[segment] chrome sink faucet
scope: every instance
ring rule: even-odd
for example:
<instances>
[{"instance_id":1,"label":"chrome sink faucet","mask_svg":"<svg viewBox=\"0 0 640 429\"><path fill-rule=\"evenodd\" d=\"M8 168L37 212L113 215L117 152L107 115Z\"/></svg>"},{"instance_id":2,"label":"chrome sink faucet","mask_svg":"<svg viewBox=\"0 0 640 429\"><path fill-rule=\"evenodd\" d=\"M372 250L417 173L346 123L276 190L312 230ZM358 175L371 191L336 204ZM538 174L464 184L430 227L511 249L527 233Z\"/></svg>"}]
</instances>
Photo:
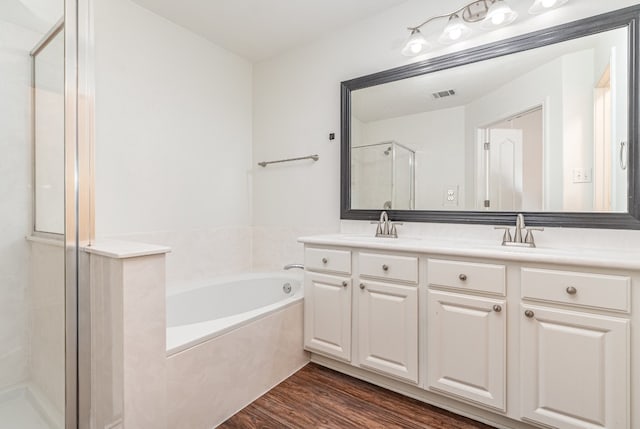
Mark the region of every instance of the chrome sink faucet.
<instances>
[{"instance_id":1,"label":"chrome sink faucet","mask_svg":"<svg viewBox=\"0 0 640 429\"><path fill-rule=\"evenodd\" d=\"M519 213L516 217L515 231L513 237L511 236L510 227L495 227L495 229L504 229L505 231L502 242L502 246L531 247L531 248L536 247L534 238L533 231L544 231L544 228L526 227L523 213ZM523 231L527 231L526 232L523 239Z\"/></svg>"},{"instance_id":2,"label":"chrome sink faucet","mask_svg":"<svg viewBox=\"0 0 640 429\"><path fill-rule=\"evenodd\" d=\"M377 224L376 233L376 237L398 238L396 225L402 225L402 222L391 222L386 211L382 211L380 217L379 221L370 223Z\"/></svg>"}]
</instances>

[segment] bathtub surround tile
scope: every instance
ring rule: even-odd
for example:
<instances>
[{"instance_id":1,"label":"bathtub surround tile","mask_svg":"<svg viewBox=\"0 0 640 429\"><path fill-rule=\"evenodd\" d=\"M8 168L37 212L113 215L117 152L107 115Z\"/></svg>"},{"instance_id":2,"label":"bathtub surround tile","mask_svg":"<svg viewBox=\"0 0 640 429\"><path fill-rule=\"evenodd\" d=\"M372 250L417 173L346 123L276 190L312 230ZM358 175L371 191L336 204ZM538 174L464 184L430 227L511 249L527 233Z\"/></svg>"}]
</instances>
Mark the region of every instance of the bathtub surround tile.
<instances>
[{"instance_id":1,"label":"bathtub surround tile","mask_svg":"<svg viewBox=\"0 0 640 429\"><path fill-rule=\"evenodd\" d=\"M321 234L338 233L338 229L326 227L299 227L277 226L255 226L253 229L253 244L252 255L253 263L252 270L257 272L262 271L276 271L281 270L284 265L291 263L304 263L304 249L302 244L297 242L297 238L301 236Z\"/></svg>"},{"instance_id":2,"label":"bathtub surround tile","mask_svg":"<svg viewBox=\"0 0 640 429\"><path fill-rule=\"evenodd\" d=\"M166 428L166 368L165 253L127 258L109 258L99 251L90 255L91 276L92 336L92 404L95 409L93 425L101 428L121 424L129 429Z\"/></svg>"},{"instance_id":3,"label":"bathtub surround tile","mask_svg":"<svg viewBox=\"0 0 640 429\"><path fill-rule=\"evenodd\" d=\"M187 231L162 231L115 235L108 237L112 239L137 241L171 247L171 253L167 254L167 284L169 289L176 290L187 288L204 280L251 271L251 260L252 228L243 226L231 226L208 229L203 229Z\"/></svg>"},{"instance_id":4,"label":"bathtub surround tile","mask_svg":"<svg viewBox=\"0 0 640 429\"><path fill-rule=\"evenodd\" d=\"M226 334L169 357L167 364L167 400L169 428L209 429L216 426L308 363L308 355L303 350L303 336L302 325L303 303L298 303Z\"/></svg>"},{"instance_id":5,"label":"bathtub surround tile","mask_svg":"<svg viewBox=\"0 0 640 429\"><path fill-rule=\"evenodd\" d=\"M138 242L102 239L83 248L84 251L90 254L94 254L116 259L123 259L169 253L172 250L168 247Z\"/></svg>"},{"instance_id":6,"label":"bathtub surround tile","mask_svg":"<svg viewBox=\"0 0 640 429\"><path fill-rule=\"evenodd\" d=\"M124 405L124 384L123 367L124 363L123 348L123 292L122 261L98 255L87 255L89 259L90 269L91 342L91 384L89 388L91 393L91 427L98 428L106 428L123 421Z\"/></svg>"},{"instance_id":7,"label":"bathtub surround tile","mask_svg":"<svg viewBox=\"0 0 640 429\"><path fill-rule=\"evenodd\" d=\"M124 426L129 429L144 428L162 429L167 427L166 407L158 405L166 403L165 388L166 342L166 323L165 272L164 268L165 254L127 259L123 261L123 328L124 382Z\"/></svg>"}]
</instances>

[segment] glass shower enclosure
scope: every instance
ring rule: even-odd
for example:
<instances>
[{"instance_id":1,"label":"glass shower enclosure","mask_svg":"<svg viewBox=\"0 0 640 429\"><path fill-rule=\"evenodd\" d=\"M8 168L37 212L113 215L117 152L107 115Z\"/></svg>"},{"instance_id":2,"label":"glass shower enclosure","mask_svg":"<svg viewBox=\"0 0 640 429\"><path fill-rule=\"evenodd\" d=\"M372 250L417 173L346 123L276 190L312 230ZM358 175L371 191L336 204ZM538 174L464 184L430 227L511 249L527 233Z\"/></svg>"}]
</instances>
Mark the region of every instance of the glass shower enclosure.
<instances>
[{"instance_id":1,"label":"glass shower enclosure","mask_svg":"<svg viewBox=\"0 0 640 429\"><path fill-rule=\"evenodd\" d=\"M68 429L77 427L77 251L76 215L77 211L77 134L76 88L73 84L77 68L75 44L75 22L67 29L64 16L76 16L77 3L71 0L3 0L0 5L0 143L0 429Z\"/></svg>"},{"instance_id":2,"label":"glass shower enclosure","mask_svg":"<svg viewBox=\"0 0 640 429\"><path fill-rule=\"evenodd\" d=\"M395 141L386 141L370 145L354 146L351 152L352 161L351 171L352 209L382 209L386 210L399 209L415 209L415 151Z\"/></svg>"}]
</instances>

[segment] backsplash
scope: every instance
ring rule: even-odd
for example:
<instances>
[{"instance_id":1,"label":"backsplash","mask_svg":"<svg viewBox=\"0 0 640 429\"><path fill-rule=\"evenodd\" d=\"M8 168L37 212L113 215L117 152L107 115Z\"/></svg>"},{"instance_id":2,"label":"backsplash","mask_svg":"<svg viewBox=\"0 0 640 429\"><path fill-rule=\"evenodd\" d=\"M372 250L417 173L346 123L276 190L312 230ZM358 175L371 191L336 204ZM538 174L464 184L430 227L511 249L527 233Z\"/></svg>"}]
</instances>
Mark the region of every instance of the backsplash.
<instances>
[{"instance_id":1,"label":"backsplash","mask_svg":"<svg viewBox=\"0 0 640 429\"><path fill-rule=\"evenodd\" d=\"M557 228L545 226L545 231L535 233L537 247L544 247L588 249L608 248L640 252L640 231L632 230L614 230L570 228ZM441 240L446 239L473 242L480 241L497 244L501 242L503 231L495 230L493 226L483 225L424 223L405 223L398 227L398 237L413 237L417 236ZM354 234L369 234L374 237L376 226L368 222L347 220L342 220L340 232Z\"/></svg>"}]
</instances>

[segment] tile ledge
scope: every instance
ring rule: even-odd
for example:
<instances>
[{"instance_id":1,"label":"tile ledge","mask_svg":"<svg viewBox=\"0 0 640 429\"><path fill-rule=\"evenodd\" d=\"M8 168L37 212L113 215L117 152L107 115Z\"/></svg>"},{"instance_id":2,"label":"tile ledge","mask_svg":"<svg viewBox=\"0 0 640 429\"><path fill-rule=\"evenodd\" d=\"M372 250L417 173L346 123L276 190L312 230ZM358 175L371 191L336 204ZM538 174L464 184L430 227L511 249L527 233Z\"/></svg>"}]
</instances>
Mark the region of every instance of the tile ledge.
<instances>
[{"instance_id":1,"label":"tile ledge","mask_svg":"<svg viewBox=\"0 0 640 429\"><path fill-rule=\"evenodd\" d=\"M82 250L88 253L116 259L122 259L161 254L165 254L171 252L171 248L167 246L162 246L137 242L106 239L100 239L87 246L83 246Z\"/></svg>"},{"instance_id":2,"label":"tile ledge","mask_svg":"<svg viewBox=\"0 0 640 429\"><path fill-rule=\"evenodd\" d=\"M58 239L38 236L36 235L29 235L24 238L29 242L43 244L63 248L65 243L62 238Z\"/></svg>"}]
</instances>

